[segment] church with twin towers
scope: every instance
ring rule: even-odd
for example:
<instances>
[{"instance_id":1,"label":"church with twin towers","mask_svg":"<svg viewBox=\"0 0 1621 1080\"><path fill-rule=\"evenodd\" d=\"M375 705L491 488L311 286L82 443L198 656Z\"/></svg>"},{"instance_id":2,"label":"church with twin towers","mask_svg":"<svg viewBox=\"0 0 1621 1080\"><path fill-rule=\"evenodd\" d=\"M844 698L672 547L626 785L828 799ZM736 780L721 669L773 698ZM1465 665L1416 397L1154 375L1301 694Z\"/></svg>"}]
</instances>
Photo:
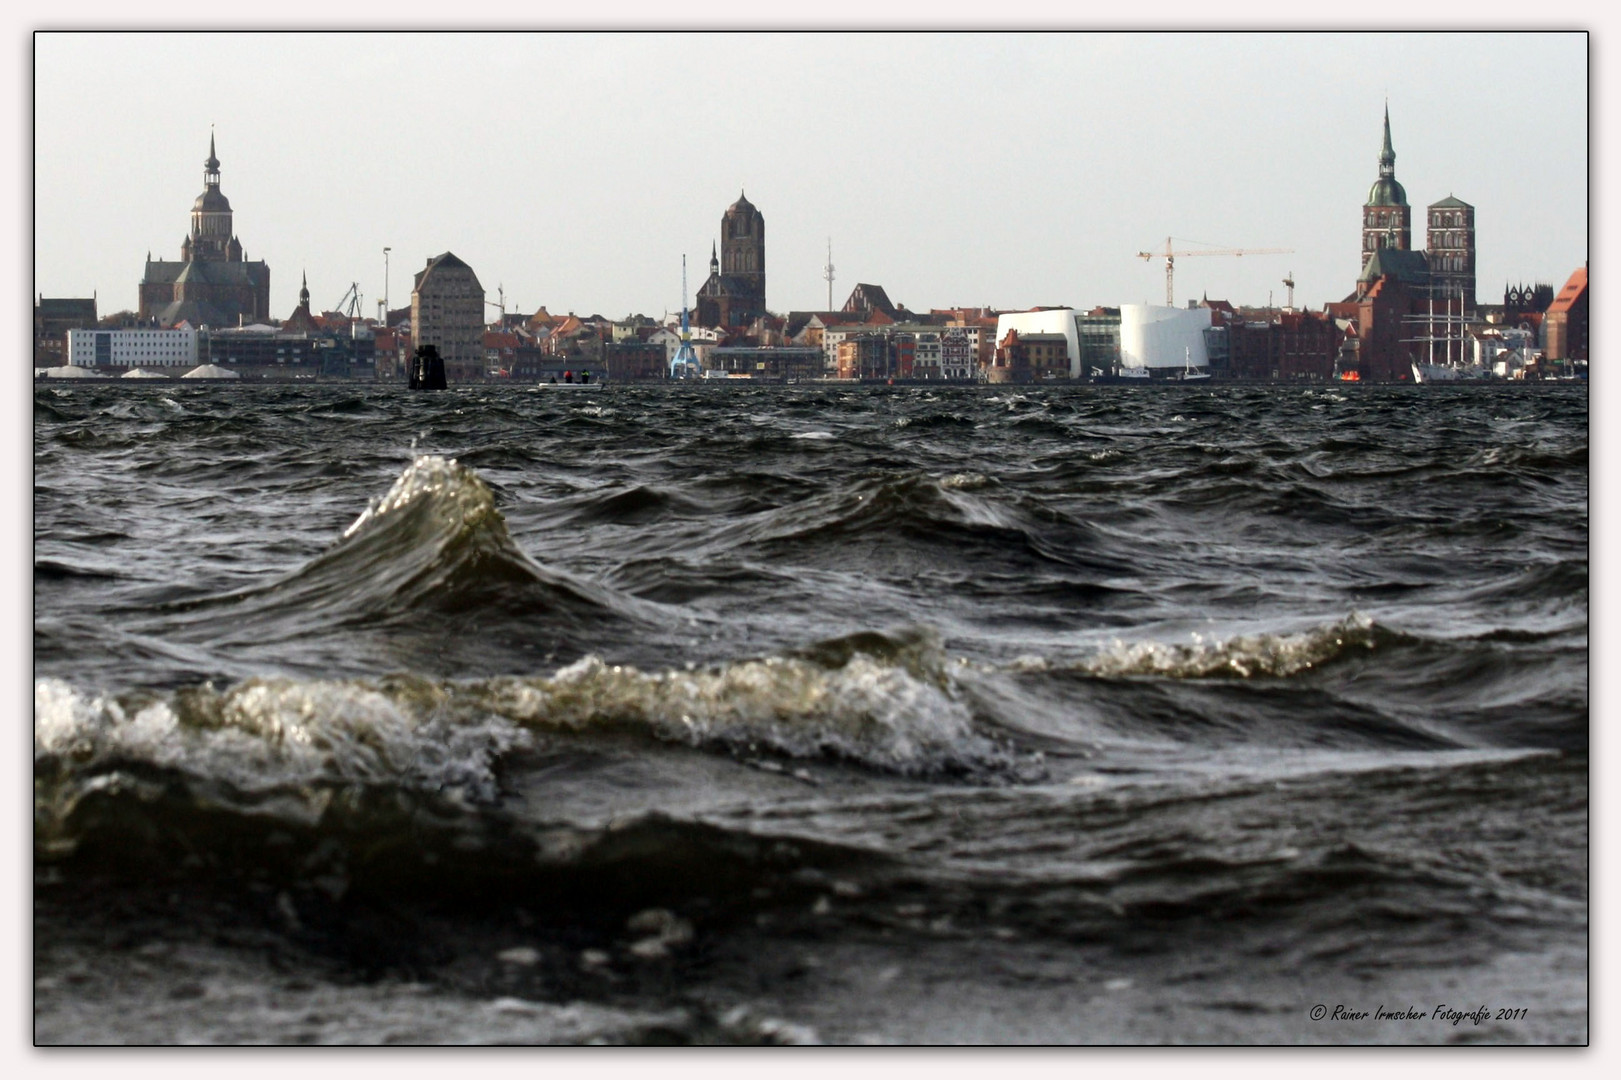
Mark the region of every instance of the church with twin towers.
<instances>
[{"instance_id":1,"label":"church with twin towers","mask_svg":"<svg viewBox=\"0 0 1621 1080\"><path fill-rule=\"evenodd\" d=\"M1385 110L1383 140L1378 160L1378 175L1363 206L1361 263L1356 298L1361 298L1382 275L1394 275L1406 286L1423 290L1437 302L1455 302L1465 313L1476 308L1476 236L1474 207L1451 195L1426 207L1426 243L1424 251L1413 251L1411 211L1404 187L1395 178L1395 155L1388 105Z\"/></svg>"}]
</instances>

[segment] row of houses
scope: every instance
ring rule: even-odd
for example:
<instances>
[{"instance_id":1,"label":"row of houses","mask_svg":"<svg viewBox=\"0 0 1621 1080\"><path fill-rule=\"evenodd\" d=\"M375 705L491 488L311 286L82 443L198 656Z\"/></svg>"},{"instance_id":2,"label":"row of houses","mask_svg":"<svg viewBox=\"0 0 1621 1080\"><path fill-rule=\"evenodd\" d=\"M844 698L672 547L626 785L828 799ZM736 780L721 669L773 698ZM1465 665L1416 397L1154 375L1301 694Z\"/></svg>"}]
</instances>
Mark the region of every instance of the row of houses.
<instances>
[{"instance_id":1,"label":"row of houses","mask_svg":"<svg viewBox=\"0 0 1621 1080\"><path fill-rule=\"evenodd\" d=\"M1148 306L1025 309L953 308L914 312L891 302L881 286L860 283L840 310L760 314L744 327L692 327L686 338L698 363L688 376L785 382L818 379L1015 383L1092 379L1132 373L1174 379L1191 367L1218 379L1281 381L1407 381L1415 364L1435 360L1505 377L1587 360L1588 304L1585 266L1557 292L1548 287L1505 289L1504 303L1447 315L1398 252L1383 250L1371 260L1359 296L1315 311L1242 307L1206 298L1183 309ZM94 301L39 298L35 312L35 366L74 365L121 370L144 368L167 371L214 363L255 379L346 378L403 381L416 346L429 342L453 353L447 372L453 382L540 382L583 377L618 382L668 381L683 339L678 318L624 317L504 313L493 323L471 323L472 304L484 305L482 289L460 291L458 343L451 344L441 304L423 274L410 307L389 311L382 322L338 312L311 312L307 286L294 313L285 321L223 328L163 325L125 313L97 322ZM448 253L430 261L428 270L466 267Z\"/></svg>"}]
</instances>

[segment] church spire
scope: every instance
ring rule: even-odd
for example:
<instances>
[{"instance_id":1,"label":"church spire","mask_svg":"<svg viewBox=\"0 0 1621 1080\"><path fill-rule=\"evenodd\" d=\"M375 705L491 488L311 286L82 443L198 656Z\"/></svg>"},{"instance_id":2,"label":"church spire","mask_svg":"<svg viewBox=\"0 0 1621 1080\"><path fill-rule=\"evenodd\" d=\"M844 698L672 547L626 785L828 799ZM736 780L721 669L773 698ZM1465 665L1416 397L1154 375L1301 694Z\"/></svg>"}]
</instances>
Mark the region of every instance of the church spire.
<instances>
[{"instance_id":1,"label":"church spire","mask_svg":"<svg viewBox=\"0 0 1621 1080\"><path fill-rule=\"evenodd\" d=\"M220 183L220 163L217 157L215 147L215 137L211 127L209 155L204 164L205 170L205 187L218 187Z\"/></svg>"},{"instance_id":2,"label":"church spire","mask_svg":"<svg viewBox=\"0 0 1621 1080\"><path fill-rule=\"evenodd\" d=\"M1380 175L1384 177L1393 177L1394 173L1395 154L1392 143L1390 128L1388 101L1385 106L1384 119L1383 144L1379 157Z\"/></svg>"},{"instance_id":3,"label":"church spire","mask_svg":"<svg viewBox=\"0 0 1621 1080\"><path fill-rule=\"evenodd\" d=\"M719 273L719 262L715 243L712 240L712 251L710 263L710 271L713 276Z\"/></svg>"}]
</instances>

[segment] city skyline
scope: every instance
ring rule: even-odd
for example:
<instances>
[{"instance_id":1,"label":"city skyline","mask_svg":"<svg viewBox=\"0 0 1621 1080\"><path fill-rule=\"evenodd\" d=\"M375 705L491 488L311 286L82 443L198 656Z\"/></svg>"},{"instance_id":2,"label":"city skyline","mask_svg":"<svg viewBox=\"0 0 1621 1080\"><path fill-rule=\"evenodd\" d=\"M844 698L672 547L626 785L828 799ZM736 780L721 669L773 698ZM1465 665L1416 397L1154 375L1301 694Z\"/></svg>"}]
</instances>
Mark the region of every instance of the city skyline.
<instances>
[{"instance_id":1,"label":"city skyline","mask_svg":"<svg viewBox=\"0 0 1621 1080\"><path fill-rule=\"evenodd\" d=\"M909 308L1163 303L1163 260L1137 258L1175 236L1178 247L1290 248L1292 254L1178 260L1175 298L1282 304L1292 274L1297 306L1317 308L1354 290L1361 206L1375 177L1387 98L1399 177L1415 210L1453 194L1478 208L1478 297L1492 303L1506 283L1560 283L1587 260L1587 37L1580 33L600 34L40 33L35 39L35 292L51 296L97 295L99 311L133 310L144 258L176 259L212 130L243 249L271 266L271 314L285 319L306 273L317 310L331 307L357 281L369 316L385 293L383 246L389 247L389 304L408 305L412 277L433 256L451 250L473 267L493 304L503 287L508 310L659 315L680 310L681 256L689 258L689 305L725 208L744 191L769 222L766 301L773 311L824 307L826 247L831 235L835 306L860 282L876 283ZM193 96L131 74L175 67L201 54L234 77ZM691 94L670 92L670 60L692 65ZM767 79L761 57L795 79Z\"/></svg>"}]
</instances>

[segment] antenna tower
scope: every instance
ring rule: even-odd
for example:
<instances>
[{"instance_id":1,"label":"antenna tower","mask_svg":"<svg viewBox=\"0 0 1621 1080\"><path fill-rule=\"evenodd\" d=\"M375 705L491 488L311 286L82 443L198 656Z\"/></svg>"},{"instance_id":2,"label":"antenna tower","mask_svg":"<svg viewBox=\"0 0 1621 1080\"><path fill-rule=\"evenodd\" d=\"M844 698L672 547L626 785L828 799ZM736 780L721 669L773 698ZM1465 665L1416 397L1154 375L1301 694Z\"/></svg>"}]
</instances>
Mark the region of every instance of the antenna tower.
<instances>
[{"instance_id":1,"label":"antenna tower","mask_svg":"<svg viewBox=\"0 0 1621 1080\"><path fill-rule=\"evenodd\" d=\"M832 300L833 296L834 266L831 260L831 239L829 236L827 250L827 263L824 268L823 276L828 285L828 312L833 310Z\"/></svg>"}]
</instances>

